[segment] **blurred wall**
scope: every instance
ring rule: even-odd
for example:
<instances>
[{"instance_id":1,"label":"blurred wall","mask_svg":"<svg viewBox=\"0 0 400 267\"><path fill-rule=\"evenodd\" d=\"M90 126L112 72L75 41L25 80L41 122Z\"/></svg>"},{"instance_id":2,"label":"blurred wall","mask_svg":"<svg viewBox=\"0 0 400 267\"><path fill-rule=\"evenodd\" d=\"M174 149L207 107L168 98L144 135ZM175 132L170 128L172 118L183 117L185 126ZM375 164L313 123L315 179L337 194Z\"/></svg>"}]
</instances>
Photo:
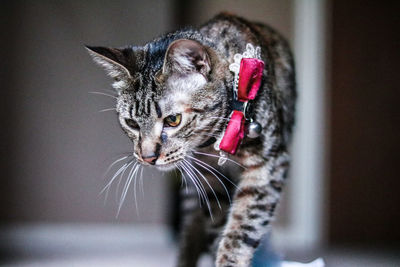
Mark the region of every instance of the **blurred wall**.
<instances>
[{"instance_id":1,"label":"blurred wall","mask_svg":"<svg viewBox=\"0 0 400 267\"><path fill-rule=\"evenodd\" d=\"M329 208L330 218L329 237L333 243L363 242L370 244L399 244L400 236L400 203L399 155L400 146L399 141L400 133L399 120L400 116L399 105L400 94L398 78L399 46L399 2L353 1L337 0L332 2L332 70L331 111L330 122L331 126L330 179L330 201Z\"/></svg>"},{"instance_id":2,"label":"blurred wall","mask_svg":"<svg viewBox=\"0 0 400 267\"><path fill-rule=\"evenodd\" d=\"M233 1L229 0L217 0L219 1L207 0L198 1L194 0L177 0L180 11L177 15L179 19L178 24L183 25L199 25L217 13L223 11L227 11L244 17L250 20L266 23L272 26L290 40L293 39L292 25L293 19L293 0L282 0L278 1L270 0L253 0L249 1L243 0L237 0Z\"/></svg>"},{"instance_id":3,"label":"blurred wall","mask_svg":"<svg viewBox=\"0 0 400 267\"><path fill-rule=\"evenodd\" d=\"M110 221L121 222L127 221L161 223L166 221L165 216L167 193L165 179L159 179L157 175L145 175L145 196L139 200L140 217L134 211L133 198L129 196L119 218L115 219L117 208L113 189L108 201L103 205L103 196L98 195L108 180L102 178L108 166L119 153L131 151L131 145L117 124L116 115L111 112L98 113L101 109L114 107L113 99L87 93L91 91L107 92L110 88L110 81L99 67L93 63L82 44L117 46L132 44L142 44L159 34L172 29L173 17L171 1L121 1L2 1L2 26L7 34L2 37L2 98L1 117L2 123L1 144L2 148L1 175L1 219L3 223L20 222L102 222Z\"/></svg>"}]
</instances>

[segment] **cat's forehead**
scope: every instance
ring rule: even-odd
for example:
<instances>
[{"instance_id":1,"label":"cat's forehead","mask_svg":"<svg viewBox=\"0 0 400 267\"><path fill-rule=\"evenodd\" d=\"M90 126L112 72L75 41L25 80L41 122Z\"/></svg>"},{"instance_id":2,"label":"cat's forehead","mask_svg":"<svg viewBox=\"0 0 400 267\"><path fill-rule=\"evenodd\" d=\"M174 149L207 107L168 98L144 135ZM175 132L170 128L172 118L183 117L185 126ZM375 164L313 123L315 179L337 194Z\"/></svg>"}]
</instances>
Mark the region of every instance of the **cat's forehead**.
<instances>
[{"instance_id":1,"label":"cat's forehead","mask_svg":"<svg viewBox=\"0 0 400 267\"><path fill-rule=\"evenodd\" d=\"M151 70L143 71L139 71L132 76L129 87L121 93L130 95L139 100L142 98L144 99L149 97L152 99L160 98L163 92L163 86L155 81L155 76L158 71L156 68Z\"/></svg>"},{"instance_id":2,"label":"cat's forehead","mask_svg":"<svg viewBox=\"0 0 400 267\"><path fill-rule=\"evenodd\" d=\"M192 74L184 76L173 75L166 80L160 101L160 106L162 106L164 110L169 110L171 111L179 109L183 112L183 109L188 106L192 103L192 96L196 93L203 88L206 83L206 79L200 74Z\"/></svg>"},{"instance_id":3,"label":"cat's forehead","mask_svg":"<svg viewBox=\"0 0 400 267\"><path fill-rule=\"evenodd\" d=\"M191 96L187 94L185 94L181 92L172 91L172 92L168 94L168 93L163 96L158 102L159 105L164 114L171 114L182 113L184 112L186 107L190 104L191 100Z\"/></svg>"}]
</instances>

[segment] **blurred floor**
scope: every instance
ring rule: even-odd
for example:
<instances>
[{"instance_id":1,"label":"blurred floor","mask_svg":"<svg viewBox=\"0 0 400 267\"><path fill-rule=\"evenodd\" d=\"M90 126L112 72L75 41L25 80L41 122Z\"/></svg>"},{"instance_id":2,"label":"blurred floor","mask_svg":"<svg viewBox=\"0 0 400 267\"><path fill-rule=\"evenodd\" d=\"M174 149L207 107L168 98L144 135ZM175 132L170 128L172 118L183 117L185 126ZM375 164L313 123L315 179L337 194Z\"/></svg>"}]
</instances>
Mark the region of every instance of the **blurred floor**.
<instances>
[{"instance_id":1,"label":"blurred floor","mask_svg":"<svg viewBox=\"0 0 400 267\"><path fill-rule=\"evenodd\" d=\"M149 267L174 266L176 250L172 236L167 229L159 226L143 225L138 226L124 225L112 225L108 224L100 225L72 225L65 224L61 225L46 225L18 226L2 230L0 234L0 243L1 259L0 266L54 266L59 267L68 266L107 266L111 267L118 266L144 266ZM209 266L207 259L203 259L203 266Z\"/></svg>"},{"instance_id":2,"label":"blurred floor","mask_svg":"<svg viewBox=\"0 0 400 267\"><path fill-rule=\"evenodd\" d=\"M39 225L19 227L4 229L0 232L0 241L1 261L0 266L45 267L65 267L95 266L104 267L144 266L148 267L174 266L176 250L172 237L167 229L157 226L153 226L103 225ZM283 253L285 259L307 262L321 256L325 259L327 266L363 266L367 267L378 266L400 266L400 257L396 250L381 249L377 250L353 247L341 247L333 249L317 251L297 252L287 251ZM211 259L204 256L201 260L201 267L212 266Z\"/></svg>"}]
</instances>

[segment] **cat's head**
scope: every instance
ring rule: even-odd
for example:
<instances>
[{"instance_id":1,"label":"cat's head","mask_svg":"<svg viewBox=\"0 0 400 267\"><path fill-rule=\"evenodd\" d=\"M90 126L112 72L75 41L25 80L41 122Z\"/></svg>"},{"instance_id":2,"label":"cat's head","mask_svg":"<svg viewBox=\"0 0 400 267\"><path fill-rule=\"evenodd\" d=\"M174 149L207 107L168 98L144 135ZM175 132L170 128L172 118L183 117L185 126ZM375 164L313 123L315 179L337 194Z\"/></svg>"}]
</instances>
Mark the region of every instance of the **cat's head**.
<instances>
[{"instance_id":1,"label":"cat's head","mask_svg":"<svg viewBox=\"0 0 400 267\"><path fill-rule=\"evenodd\" d=\"M227 99L225 86L227 69L212 49L195 40L179 39L168 44L158 43L151 43L143 47L130 47L121 49L101 47L86 47L96 63L101 65L114 80L113 86L117 93L117 111L121 127L133 142L133 154L140 163L147 165L154 165L163 169L169 169L186 156L213 137L219 134L222 127L226 122L223 118L227 113Z\"/></svg>"}]
</instances>

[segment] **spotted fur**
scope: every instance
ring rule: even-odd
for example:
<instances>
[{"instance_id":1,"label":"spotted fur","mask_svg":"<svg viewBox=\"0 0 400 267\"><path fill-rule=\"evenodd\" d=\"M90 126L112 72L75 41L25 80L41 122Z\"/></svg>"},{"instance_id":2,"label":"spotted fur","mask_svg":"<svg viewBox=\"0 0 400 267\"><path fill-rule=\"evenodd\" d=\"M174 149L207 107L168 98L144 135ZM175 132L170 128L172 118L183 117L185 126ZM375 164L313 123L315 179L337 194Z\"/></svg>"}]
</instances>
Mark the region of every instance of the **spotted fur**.
<instances>
[{"instance_id":1,"label":"spotted fur","mask_svg":"<svg viewBox=\"0 0 400 267\"><path fill-rule=\"evenodd\" d=\"M185 216L178 266L195 266L200 254L209 250L214 256L217 267L240 266L249 266L255 250L266 232L274 215L289 167L288 147L292 131L296 95L295 88L293 59L287 43L277 32L265 25L252 22L223 12L199 28L182 30L164 35L142 46L131 46L124 48L87 47L96 62L103 66L111 77L115 79L113 85L117 93L117 111L122 128L133 142L133 153L137 160L145 165L154 165L161 169L178 168L186 179L191 180L182 204ZM222 136L232 109L232 95L233 75L228 68L235 54L244 52L247 42L261 47L261 54L265 64L261 88L254 102L253 118L263 126L262 135L255 139L244 139L236 155L222 168L216 164L218 156L212 146L213 142ZM181 114L181 123L175 127L168 127L165 121L168 116ZM202 193L200 197L195 194L196 190Z\"/></svg>"}]
</instances>

